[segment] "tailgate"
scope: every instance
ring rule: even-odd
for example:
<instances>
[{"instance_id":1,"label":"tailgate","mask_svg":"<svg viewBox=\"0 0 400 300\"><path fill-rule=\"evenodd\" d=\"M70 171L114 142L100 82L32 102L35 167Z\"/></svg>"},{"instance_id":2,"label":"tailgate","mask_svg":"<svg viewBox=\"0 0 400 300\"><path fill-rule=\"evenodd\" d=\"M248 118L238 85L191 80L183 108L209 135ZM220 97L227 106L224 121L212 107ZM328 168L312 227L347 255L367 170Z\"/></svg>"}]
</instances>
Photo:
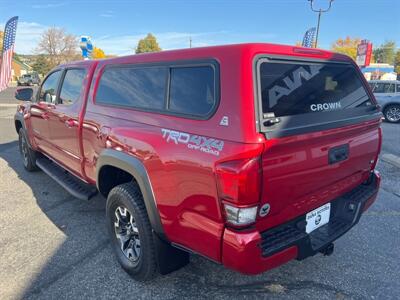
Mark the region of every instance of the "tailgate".
<instances>
[{"instance_id":1,"label":"tailgate","mask_svg":"<svg viewBox=\"0 0 400 300\"><path fill-rule=\"evenodd\" d=\"M365 87L365 82L361 77L359 70L350 63L290 61L281 61L262 59L258 63L258 83L261 129L266 134L265 149L262 158L263 180L261 205L268 203L271 209L267 217L258 219L257 227L262 230L278 225L312 210L352 189L367 179L378 155L380 144L380 113L374 98Z\"/></svg>"}]
</instances>

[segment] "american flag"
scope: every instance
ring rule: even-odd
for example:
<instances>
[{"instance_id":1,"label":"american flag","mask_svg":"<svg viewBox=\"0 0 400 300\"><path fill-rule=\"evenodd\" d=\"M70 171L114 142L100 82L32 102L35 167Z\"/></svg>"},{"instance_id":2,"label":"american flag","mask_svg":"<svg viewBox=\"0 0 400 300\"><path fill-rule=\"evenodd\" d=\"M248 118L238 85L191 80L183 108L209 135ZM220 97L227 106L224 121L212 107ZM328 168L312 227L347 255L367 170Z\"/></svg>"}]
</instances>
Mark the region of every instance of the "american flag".
<instances>
[{"instance_id":1,"label":"american flag","mask_svg":"<svg viewBox=\"0 0 400 300\"><path fill-rule=\"evenodd\" d=\"M16 33L18 18L17 16L12 18L6 23L3 42L2 57L1 61L0 74L0 92L8 87L8 84L11 78L12 60Z\"/></svg>"},{"instance_id":2,"label":"american flag","mask_svg":"<svg viewBox=\"0 0 400 300\"><path fill-rule=\"evenodd\" d=\"M314 45L315 40L314 42L315 37L316 29L317 28L313 27L309 29L308 29L305 34L303 39L302 46L305 47L312 48Z\"/></svg>"}]
</instances>

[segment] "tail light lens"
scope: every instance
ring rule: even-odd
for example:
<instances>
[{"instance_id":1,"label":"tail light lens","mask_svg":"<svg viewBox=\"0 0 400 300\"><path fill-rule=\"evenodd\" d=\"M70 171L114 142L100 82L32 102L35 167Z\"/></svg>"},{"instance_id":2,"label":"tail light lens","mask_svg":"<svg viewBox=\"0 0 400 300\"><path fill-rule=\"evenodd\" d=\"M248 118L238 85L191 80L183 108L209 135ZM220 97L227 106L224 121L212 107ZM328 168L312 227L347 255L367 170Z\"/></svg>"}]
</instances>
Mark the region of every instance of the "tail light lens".
<instances>
[{"instance_id":1,"label":"tail light lens","mask_svg":"<svg viewBox=\"0 0 400 300\"><path fill-rule=\"evenodd\" d=\"M379 139L378 150L376 156L372 165L371 166L371 170L374 170L378 161L379 154L381 153L382 145L382 129L380 126L378 130Z\"/></svg>"},{"instance_id":2,"label":"tail light lens","mask_svg":"<svg viewBox=\"0 0 400 300\"><path fill-rule=\"evenodd\" d=\"M240 160L235 160L221 163L216 166L216 172L219 197L224 200L241 205L259 203L262 176L261 161L260 157Z\"/></svg>"},{"instance_id":3,"label":"tail light lens","mask_svg":"<svg viewBox=\"0 0 400 300\"><path fill-rule=\"evenodd\" d=\"M216 167L217 184L219 196L223 206L227 223L236 226L244 226L255 222L259 200L260 200L262 181L261 157L243 159L230 161L219 163Z\"/></svg>"}]
</instances>

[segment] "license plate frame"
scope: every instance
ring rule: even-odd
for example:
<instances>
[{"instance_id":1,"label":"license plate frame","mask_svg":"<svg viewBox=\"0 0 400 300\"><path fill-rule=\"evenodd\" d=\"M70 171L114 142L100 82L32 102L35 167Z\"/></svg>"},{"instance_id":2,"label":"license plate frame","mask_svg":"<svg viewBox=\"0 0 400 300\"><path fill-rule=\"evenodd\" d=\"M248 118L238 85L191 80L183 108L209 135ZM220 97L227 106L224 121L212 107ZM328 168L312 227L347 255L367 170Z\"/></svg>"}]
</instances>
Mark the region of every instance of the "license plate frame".
<instances>
[{"instance_id":1,"label":"license plate frame","mask_svg":"<svg viewBox=\"0 0 400 300\"><path fill-rule=\"evenodd\" d=\"M309 234L315 230L328 223L330 219L331 203L327 203L313 210L306 214L306 233Z\"/></svg>"}]
</instances>

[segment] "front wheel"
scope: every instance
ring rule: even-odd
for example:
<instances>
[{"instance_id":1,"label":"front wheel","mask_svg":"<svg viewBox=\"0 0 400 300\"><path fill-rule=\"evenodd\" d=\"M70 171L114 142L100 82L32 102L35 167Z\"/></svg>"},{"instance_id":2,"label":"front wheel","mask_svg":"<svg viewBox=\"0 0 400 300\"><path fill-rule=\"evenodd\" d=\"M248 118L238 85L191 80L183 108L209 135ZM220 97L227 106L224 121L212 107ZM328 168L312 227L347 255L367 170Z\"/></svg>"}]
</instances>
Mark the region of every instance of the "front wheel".
<instances>
[{"instance_id":1,"label":"front wheel","mask_svg":"<svg viewBox=\"0 0 400 300\"><path fill-rule=\"evenodd\" d=\"M383 112L385 118L387 122L394 123L399 123L400 121L400 104L391 104L386 107Z\"/></svg>"},{"instance_id":2,"label":"front wheel","mask_svg":"<svg viewBox=\"0 0 400 300\"><path fill-rule=\"evenodd\" d=\"M30 148L27 139L25 131L22 127L19 131L19 149L24 166L26 170L30 172L33 171L37 170L38 168L36 165L36 152Z\"/></svg>"},{"instance_id":3,"label":"front wheel","mask_svg":"<svg viewBox=\"0 0 400 300\"><path fill-rule=\"evenodd\" d=\"M149 221L141 192L137 184L132 182L119 185L112 189L109 194L107 200L107 218L109 231L111 238L112 245L118 261L124 270L134 278L139 281L149 280L155 276L156 266L156 250L152 234L152 228Z\"/></svg>"}]
</instances>

